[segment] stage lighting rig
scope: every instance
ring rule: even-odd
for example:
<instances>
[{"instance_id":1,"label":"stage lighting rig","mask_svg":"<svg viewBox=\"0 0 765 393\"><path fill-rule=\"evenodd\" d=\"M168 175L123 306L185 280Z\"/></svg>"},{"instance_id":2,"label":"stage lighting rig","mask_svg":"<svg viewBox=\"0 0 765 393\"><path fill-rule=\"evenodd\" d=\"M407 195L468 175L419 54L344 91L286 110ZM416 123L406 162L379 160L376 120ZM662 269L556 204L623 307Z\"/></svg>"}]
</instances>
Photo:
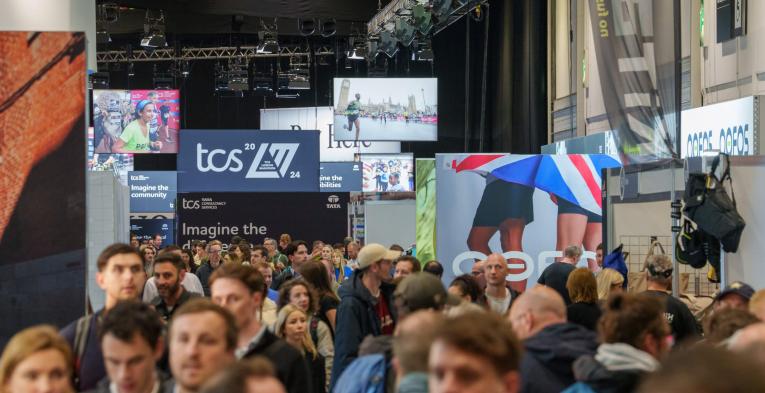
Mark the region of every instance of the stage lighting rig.
<instances>
[{"instance_id":1,"label":"stage lighting rig","mask_svg":"<svg viewBox=\"0 0 765 393\"><path fill-rule=\"evenodd\" d=\"M147 49L153 49L167 46L167 43L165 33L165 21L163 11L159 10L159 15L153 14L151 10L147 10L144 23L144 35L140 43L141 46Z\"/></svg>"},{"instance_id":2,"label":"stage lighting rig","mask_svg":"<svg viewBox=\"0 0 765 393\"><path fill-rule=\"evenodd\" d=\"M267 26L261 19L262 30L258 32L259 42L256 53L261 54L275 54L280 52L280 47L278 41L278 27L275 19L273 26Z\"/></svg>"}]
</instances>

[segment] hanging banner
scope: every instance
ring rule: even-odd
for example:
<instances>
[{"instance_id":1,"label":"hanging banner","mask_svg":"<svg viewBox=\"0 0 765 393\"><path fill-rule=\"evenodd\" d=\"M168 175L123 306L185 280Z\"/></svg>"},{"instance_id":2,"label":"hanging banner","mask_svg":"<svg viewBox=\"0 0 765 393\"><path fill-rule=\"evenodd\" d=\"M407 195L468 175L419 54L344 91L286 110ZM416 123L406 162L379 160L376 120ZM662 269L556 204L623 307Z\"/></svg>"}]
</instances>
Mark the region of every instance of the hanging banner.
<instances>
[{"instance_id":1,"label":"hanging banner","mask_svg":"<svg viewBox=\"0 0 765 393\"><path fill-rule=\"evenodd\" d=\"M254 244L262 244L265 237L278 239L281 233L289 233L293 240L304 240L310 243L314 240L320 240L331 244L342 241L348 232L348 212L349 194L340 192L336 193L320 193L196 193L178 194L178 212L176 217L178 224L178 244L188 248L193 240L209 240L218 239L227 245L233 236L239 236Z\"/></svg>"},{"instance_id":2,"label":"hanging banner","mask_svg":"<svg viewBox=\"0 0 765 393\"><path fill-rule=\"evenodd\" d=\"M675 51L675 41L681 38L675 36L675 27L681 20L674 12L679 9L679 0L640 0L624 1L590 0L589 5L593 34L595 55L602 88L602 96L610 126L620 155L623 162L638 162L676 156L677 125L680 109L676 103L677 96L680 92L676 85L677 71L675 65L679 60Z\"/></svg>"},{"instance_id":3,"label":"hanging banner","mask_svg":"<svg viewBox=\"0 0 765 393\"><path fill-rule=\"evenodd\" d=\"M436 182L435 159L416 159L415 163L416 167L416 247L417 245L416 254L417 258L424 262L436 259Z\"/></svg>"},{"instance_id":4,"label":"hanging banner","mask_svg":"<svg viewBox=\"0 0 765 393\"><path fill-rule=\"evenodd\" d=\"M339 141L334 138L333 107L306 107L297 108L261 109L260 128L266 130L320 130L320 158L322 162L353 161L355 153L400 153L401 146L400 142Z\"/></svg>"},{"instance_id":5,"label":"hanging banner","mask_svg":"<svg viewBox=\"0 0 765 393\"><path fill-rule=\"evenodd\" d=\"M153 239L156 234L159 234L162 238L162 243L163 247L174 243L174 220L170 219L130 219L131 233L138 237L139 242L141 242Z\"/></svg>"},{"instance_id":6,"label":"hanging banner","mask_svg":"<svg viewBox=\"0 0 765 393\"><path fill-rule=\"evenodd\" d=\"M570 245L581 245L585 250L581 264L594 263L595 249L601 241L602 228L601 169L620 166L618 157L605 155L520 155L498 154L436 154L436 212L437 256L444 266L443 281L448 284L457 275L469 273L474 260L484 260L488 254L495 252L503 254L508 261L512 272L507 278L516 289L524 289L527 285L533 285L544 268L561 255L561 250Z\"/></svg>"},{"instance_id":7,"label":"hanging banner","mask_svg":"<svg viewBox=\"0 0 765 393\"><path fill-rule=\"evenodd\" d=\"M361 191L362 187L362 178L361 163L357 162L322 162L320 165L320 192L352 192Z\"/></svg>"},{"instance_id":8,"label":"hanging banner","mask_svg":"<svg viewBox=\"0 0 765 393\"><path fill-rule=\"evenodd\" d=\"M178 157L178 192L202 192L206 191L225 192L319 192L319 132L314 130L297 133L288 133L281 131L244 130L184 130Z\"/></svg>"},{"instance_id":9,"label":"hanging banner","mask_svg":"<svg viewBox=\"0 0 765 393\"><path fill-rule=\"evenodd\" d=\"M130 213L175 213L176 186L177 174L175 171L130 171L128 178L128 182L130 193Z\"/></svg>"}]
</instances>

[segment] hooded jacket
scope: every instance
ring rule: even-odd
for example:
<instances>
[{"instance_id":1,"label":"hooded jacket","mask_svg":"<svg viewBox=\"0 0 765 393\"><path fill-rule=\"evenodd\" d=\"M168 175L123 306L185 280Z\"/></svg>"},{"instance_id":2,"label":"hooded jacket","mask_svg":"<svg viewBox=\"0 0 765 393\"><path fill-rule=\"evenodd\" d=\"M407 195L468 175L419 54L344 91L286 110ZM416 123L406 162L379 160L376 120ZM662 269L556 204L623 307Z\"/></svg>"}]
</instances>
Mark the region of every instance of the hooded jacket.
<instances>
[{"instance_id":1,"label":"hooded jacket","mask_svg":"<svg viewBox=\"0 0 765 393\"><path fill-rule=\"evenodd\" d=\"M575 361L582 356L594 355L598 347L595 333L579 325L566 322L547 326L536 334L526 339L523 343L525 351L520 367L522 385L521 392L526 393L560 392L570 385L576 382L572 368Z\"/></svg>"},{"instance_id":2,"label":"hooded jacket","mask_svg":"<svg viewBox=\"0 0 765 393\"><path fill-rule=\"evenodd\" d=\"M332 388L344 369L358 356L359 346L364 338L369 335L377 336L381 334L381 325L375 309L377 300L364 285L362 281L362 275L357 269L348 280L343 282L338 291L341 300L337 310L335 340L335 352L332 370L331 384ZM386 301L395 324L397 318L393 302L394 285L383 282L380 287L381 293Z\"/></svg>"},{"instance_id":3,"label":"hooded jacket","mask_svg":"<svg viewBox=\"0 0 765 393\"><path fill-rule=\"evenodd\" d=\"M601 344L595 356L585 356L577 360L574 364L574 374L578 382L564 392L581 392L583 385L598 393L627 393L635 391L644 375L654 371L658 368L659 364L650 354L623 343Z\"/></svg>"}]
</instances>

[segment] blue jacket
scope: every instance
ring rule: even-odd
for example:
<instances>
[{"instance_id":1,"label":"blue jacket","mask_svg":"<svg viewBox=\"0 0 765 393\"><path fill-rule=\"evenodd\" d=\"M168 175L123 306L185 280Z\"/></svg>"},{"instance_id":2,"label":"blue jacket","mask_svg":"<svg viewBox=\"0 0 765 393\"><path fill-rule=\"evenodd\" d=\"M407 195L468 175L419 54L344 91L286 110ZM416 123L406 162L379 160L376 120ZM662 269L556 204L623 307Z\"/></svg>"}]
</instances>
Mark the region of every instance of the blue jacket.
<instances>
[{"instance_id":1,"label":"blue jacket","mask_svg":"<svg viewBox=\"0 0 765 393\"><path fill-rule=\"evenodd\" d=\"M373 297L369 291L363 284L359 270L355 270L351 277L342 283L337 292L341 300L337 310L337 317L335 337L335 354L331 379L331 388L335 384L342 372L358 355L359 346L364 338L369 335L377 336L381 334L380 320L376 312L377 298ZM393 293L395 286L391 284L383 283L380 289L387 302L392 318L396 321L396 311L393 304Z\"/></svg>"}]
</instances>

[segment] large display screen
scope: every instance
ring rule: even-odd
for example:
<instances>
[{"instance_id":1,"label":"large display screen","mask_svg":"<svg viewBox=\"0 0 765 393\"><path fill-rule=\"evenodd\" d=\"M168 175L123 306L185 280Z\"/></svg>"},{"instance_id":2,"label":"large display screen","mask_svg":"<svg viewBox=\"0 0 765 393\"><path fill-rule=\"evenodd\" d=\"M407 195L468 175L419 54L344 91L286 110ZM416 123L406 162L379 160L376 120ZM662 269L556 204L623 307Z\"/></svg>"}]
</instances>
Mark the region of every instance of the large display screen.
<instances>
[{"instance_id":1,"label":"large display screen","mask_svg":"<svg viewBox=\"0 0 765 393\"><path fill-rule=\"evenodd\" d=\"M178 153L178 133L180 126L180 95L178 90L93 90L93 111L94 133L93 145L96 153Z\"/></svg>"},{"instance_id":2,"label":"large display screen","mask_svg":"<svg viewBox=\"0 0 765 393\"><path fill-rule=\"evenodd\" d=\"M407 192L414 191L414 165L413 154L364 154L360 155L361 160L363 167L363 192Z\"/></svg>"},{"instance_id":3,"label":"large display screen","mask_svg":"<svg viewBox=\"0 0 765 393\"><path fill-rule=\"evenodd\" d=\"M373 141L437 141L438 104L437 99L437 78L334 78L334 138L338 141L358 140Z\"/></svg>"}]
</instances>

